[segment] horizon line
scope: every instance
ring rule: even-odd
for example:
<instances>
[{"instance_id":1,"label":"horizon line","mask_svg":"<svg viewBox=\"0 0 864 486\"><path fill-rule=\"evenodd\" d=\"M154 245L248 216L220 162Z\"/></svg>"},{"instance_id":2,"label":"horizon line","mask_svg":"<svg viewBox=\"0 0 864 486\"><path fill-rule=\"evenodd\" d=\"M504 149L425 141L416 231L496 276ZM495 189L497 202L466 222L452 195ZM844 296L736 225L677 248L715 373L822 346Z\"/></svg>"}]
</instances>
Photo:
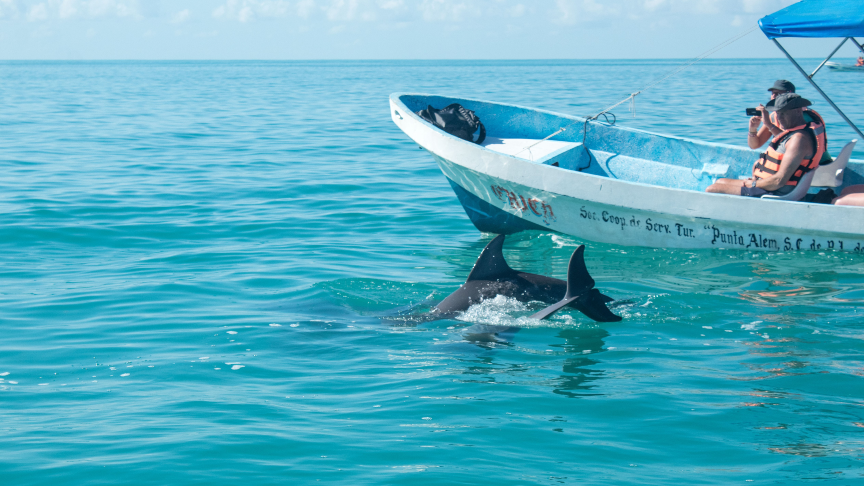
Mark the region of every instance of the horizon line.
<instances>
[{"instance_id":1,"label":"horizon line","mask_svg":"<svg viewBox=\"0 0 864 486\"><path fill-rule=\"evenodd\" d=\"M319 58L251 59L185 58L93 58L71 59L45 58L17 59L0 59L0 62L369 62L392 61L442 61L459 62L532 61L668 61L672 60L687 61L693 57L622 58L611 57L607 58L534 58L530 59L520 58L406 58L365 58L361 59L351 58ZM786 60L782 55L773 57L727 57L707 58L700 61L737 60ZM824 59L820 57L801 57L800 59Z\"/></svg>"}]
</instances>

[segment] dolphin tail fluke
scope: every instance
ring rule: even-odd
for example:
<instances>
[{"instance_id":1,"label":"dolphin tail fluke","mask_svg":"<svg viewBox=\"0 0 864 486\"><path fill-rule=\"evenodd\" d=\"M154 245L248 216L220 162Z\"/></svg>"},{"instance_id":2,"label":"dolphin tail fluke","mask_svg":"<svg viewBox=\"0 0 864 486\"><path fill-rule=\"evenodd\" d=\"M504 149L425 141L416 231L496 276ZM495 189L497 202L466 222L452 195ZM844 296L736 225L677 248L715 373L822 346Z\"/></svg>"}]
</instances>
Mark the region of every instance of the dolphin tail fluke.
<instances>
[{"instance_id":1,"label":"dolphin tail fluke","mask_svg":"<svg viewBox=\"0 0 864 486\"><path fill-rule=\"evenodd\" d=\"M506 277L516 273L509 266L503 256L503 246L505 235L498 235L483 250L474 265L466 281L479 280L494 280Z\"/></svg>"},{"instance_id":2,"label":"dolphin tail fluke","mask_svg":"<svg viewBox=\"0 0 864 486\"><path fill-rule=\"evenodd\" d=\"M529 317L537 319L544 319L550 316L565 306L571 304L588 317L599 322L615 322L623 319L619 316L615 315L607 308L605 303L613 300L594 289L595 282L588 272L584 260L584 245L580 245L574 252L570 260L567 275L567 289L564 299L536 313Z\"/></svg>"},{"instance_id":3,"label":"dolphin tail fluke","mask_svg":"<svg viewBox=\"0 0 864 486\"><path fill-rule=\"evenodd\" d=\"M623 320L620 316L613 314L607 307L602 294L596 289L592 289L585 295L576 301L575 307L588 317L597 322L617 322Z\"/></svg>"}]
</instances>

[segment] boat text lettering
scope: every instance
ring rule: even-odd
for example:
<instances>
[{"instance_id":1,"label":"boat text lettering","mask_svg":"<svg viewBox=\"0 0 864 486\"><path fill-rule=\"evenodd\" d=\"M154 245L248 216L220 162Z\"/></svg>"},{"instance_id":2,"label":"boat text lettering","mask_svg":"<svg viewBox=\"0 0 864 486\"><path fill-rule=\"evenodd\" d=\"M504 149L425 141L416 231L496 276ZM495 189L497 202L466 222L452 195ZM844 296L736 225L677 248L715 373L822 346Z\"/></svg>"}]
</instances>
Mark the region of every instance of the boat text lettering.
<instances>
[{"instance_id":1,"label":"boat text lettering","mask_svg":"<svg viewBox=\"0 0 864 486\"><path fill-rule=\"evenodd\" d=\"M823 239L779 233L754 231L740 228L736 229L718 227L708 221L700 222L693 226L686 222L678 222L653 215L645 220L638 219L636 215L586 204L579 207L579 216L586 228L590 227L592 231L609 231L613 225L625 233L625 241L643 245L646 241L672 244L669 246L735 248L744 250L783 251L791 252L812 250L817 251L844 251L864 254L864 242L835 239ZM501 201L524 213L518 216L528 219L528 215L540 216L549 226L549 221L554 221L555 217L550 205L536 198L526 198L519 194L499 186L492 186L492 190ZM650 232L651 236L647 238L644 231ZM686 244L682 239L689 240Z\"/></svg>"},{"instance_id":2,"label":"boat text lettering","mask_svg":"<svg viewBox=\"0 0 864 486\"><path fill-rule=\"evenodd\" d=\"M771 249L775 250L779 249L779 247L776 239L767 238L759 234L755 234L751 233L749 236L750 238L749 243L746 248L756 247L754 248Z\"/></svg>"},{"instance_id":3,"label":"boat text lettering","mask_svg":"<svg viewBox=\"0 0 864 486\"><path fill-rule=\"evenodd\" d=\"M526 199L523 195L515 193L501 186L491 185L491 189L498 199L509 204L512 208L521 212L526 212L530 209L533 214L543 219L544 223L548 226L557 219L554 214L551 205L541 200L534 198L530 198Z\"/></svg>"},{"instance_id":4,"label":"boat text lettering","mask_svg":"<svg viewBox=\"0 0 864 486\"><path fill-rule=\"evenodd\" d=\"M651 217L646 220L646 230L650 231L661 232L661 233L665 231L666 234L671 234L668 224L664 224L654 223L651 222Z\"/></svg>"},{"instance_id":5,"label":"boat text lettering","mask_svg":"<svg viewBox=\"0 0 864 486\"><path fill-rule=\"evenodd\" d=\"M620 225L622 230L624 229L627 223L626 218L612 215L606 211L602 211L602 217L604 222L612 223L616 225Z\"/></svg>"},{"instance_id":6,"label":"boat text lettering","mask_svg":"<svg viewBox=\"0 0 864 486\"><path fill-rule=\"evenodd\" d=\"M784 239L784 251L799 250L801 249L801 245L803 241L801 238L796 239L794 244L789 236Z\"/></svg>"},{"instance_id":7,"label":"boat text lettering","mask_svg":"<svg viewBox=\"0 0 864 486\"><path fill-rule=\"evenodd\" d=\"M750 233L746 235L738 235L734 229L731 233L725 232L713 225L705 227L711 229L713 233L712 245L718 243L716 242L740 246L748 249L755 248L773 250L779 250L779 245L777 239L766 237L758 233ZM784 241L784 247L787 251L792 249L791 239L787 237ZM798 239L798 250L802 241Z\"/></svg>"},{"instance_id":8,"label":"boat text lettering","mask_svg":"<svg viewBox=\"0 0 864 486\"><path fill-rule=\"evenodd\" d=\"M695 238L694 230L692 228L688 228L679 223L675 223L679 238L680 236L686 237Z\"/></svg>"},{"instance_id":9,"label":"boat text lettering","mask_svg":"<svg viewBox=\"0 0 864 486\"><path fill-rule=\"evenodd\" d=\"M584 205L580 209L580 217L584 219L598 221L602 220L604 222L613 224L620 227L623 231L627 227L639 227L642 222L633 215L629 220L625 217L612 214L608 211L601 211L599 218L597 212L588 211Z\"/></svg>"}]
</instances>

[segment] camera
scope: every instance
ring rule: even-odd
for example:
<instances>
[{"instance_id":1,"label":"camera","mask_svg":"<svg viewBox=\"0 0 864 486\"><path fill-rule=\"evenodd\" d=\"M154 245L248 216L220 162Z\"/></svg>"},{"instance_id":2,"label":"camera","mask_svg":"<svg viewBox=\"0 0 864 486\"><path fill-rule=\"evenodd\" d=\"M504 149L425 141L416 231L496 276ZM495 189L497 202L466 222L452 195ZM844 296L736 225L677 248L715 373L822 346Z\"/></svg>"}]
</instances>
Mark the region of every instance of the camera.
<instances>
[{"instance_id":1,"label":"camera","mask_svg":"<svg viewBox=\"0 0 864 486\"><path fill-rule=\"evenodd\" d=\"M749 116L762 116L761 111L755 108L746 108L746 115Z\"/></svg>"}]
</instances>

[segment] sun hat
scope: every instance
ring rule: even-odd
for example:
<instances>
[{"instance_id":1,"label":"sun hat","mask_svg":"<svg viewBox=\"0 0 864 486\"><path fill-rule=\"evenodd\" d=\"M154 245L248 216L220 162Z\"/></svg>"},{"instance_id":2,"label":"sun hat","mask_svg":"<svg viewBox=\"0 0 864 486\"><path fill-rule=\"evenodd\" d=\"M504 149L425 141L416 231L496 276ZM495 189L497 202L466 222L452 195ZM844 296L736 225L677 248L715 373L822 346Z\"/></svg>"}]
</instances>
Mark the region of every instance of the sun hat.
<instances>
[{"instance_id":1,"label":"sun hat","mask_svg":"<svg viewBox=\"0 0 864 486\"><path fill-rule=\"evenodd\" d=\"M785 93L778 96L773 100L774 102L773 106L766 106L767 111L784 111L799 108L804 108L813 104L808 100L795 93Z\"/></svg>"},{"instance_id":2,"label":"sun hat","mask_svg":"<svg viewBox=\"0 0 864 486\"><path fill-rule=\"evenodd\" d=\"M774 85L770 88L768 88L768 91L782 91L787 92L794 93L796 89L793 83L787 80L780 79L775 81Z\"/></svg>"}]
</instances>

